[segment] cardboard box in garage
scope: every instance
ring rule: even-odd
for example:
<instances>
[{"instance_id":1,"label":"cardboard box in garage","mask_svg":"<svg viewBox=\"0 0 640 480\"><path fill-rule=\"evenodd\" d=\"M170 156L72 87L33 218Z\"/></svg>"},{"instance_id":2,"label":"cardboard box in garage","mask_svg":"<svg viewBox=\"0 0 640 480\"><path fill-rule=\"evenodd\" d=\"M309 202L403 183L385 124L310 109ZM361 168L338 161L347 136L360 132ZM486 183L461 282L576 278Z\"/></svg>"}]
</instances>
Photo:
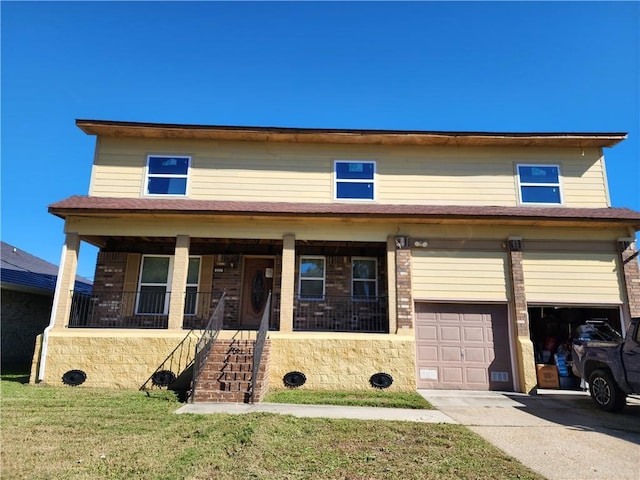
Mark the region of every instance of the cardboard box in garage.
<instances>
[{"instance_id":1,"label":"cardboard box in garage","mask_svg":"<svg viewBox=\"0 0 640 480\"><path fill-rule=\"evenodd\" d=\"M536 364L538 384L539 388L558 389L559 387L559 378L557 369L555 365Z\"/></svg>"}]
</instances>

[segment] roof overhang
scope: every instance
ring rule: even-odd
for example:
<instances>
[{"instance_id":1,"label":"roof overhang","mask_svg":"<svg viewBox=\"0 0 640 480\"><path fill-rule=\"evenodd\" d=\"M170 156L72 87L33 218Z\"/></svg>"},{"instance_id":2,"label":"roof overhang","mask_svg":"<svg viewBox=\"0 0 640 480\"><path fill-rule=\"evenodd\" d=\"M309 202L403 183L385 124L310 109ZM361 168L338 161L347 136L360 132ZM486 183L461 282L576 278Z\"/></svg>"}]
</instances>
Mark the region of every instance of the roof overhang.
<instances>
[{"instance_id":1,"label":"roof overhang","mask_svg":"<svg viewBox=\"0 0 640 480\"><path fill-rule=\"evenodd\" d=\"M492 206L396 205L326 203L246 202L217 201L182 199L128 198L73 196L49 206L49 212L63 219L71 216L102 217L158 216L167 217L179 216L259 218L263 217L285 219L297 218L328 219L348 219L352 221L407 221L423 223L494 223L529 225L560 225L585 226L618 225L640 230L640 212L622 208L510 207Z\"/></svg>"},{"instance_id":2,"label":"roof overhang","mask_svg":"<svg viewBox=\"0 0 640 480\"><path fill-rule=\"evenodd\" d=\"M201 139L224 141L279 142L288 143L322 143L345 144L403 145L507 146L588 147L611 147L627 138L627 133L599 133L553 132L480 132L379 130L299 128L235 126L196 125L112 121L78 119L75 124L86 134L110 137Z\"/></svg>"}]
</instances>

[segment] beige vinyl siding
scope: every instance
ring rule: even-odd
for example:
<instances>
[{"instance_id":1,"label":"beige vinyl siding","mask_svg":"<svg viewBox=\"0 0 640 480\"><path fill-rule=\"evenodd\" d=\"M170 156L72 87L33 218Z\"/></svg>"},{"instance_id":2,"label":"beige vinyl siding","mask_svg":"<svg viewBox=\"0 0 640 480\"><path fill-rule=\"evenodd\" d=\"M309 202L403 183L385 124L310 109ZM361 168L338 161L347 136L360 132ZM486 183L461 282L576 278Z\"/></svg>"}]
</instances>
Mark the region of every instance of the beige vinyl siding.
<instances>
[{"instance_id":1,"label":"beige vinyl siding","mask_svg":"<svg viewBox=\"0 0 640 480\"><path fill-rule=\"evenodd\" d=\"M610 206L607 195L606 178L604 167L604 162L601 157L595 164L586 166L576 162L565 162L561 167L561 172L563 180L564 196L565 204L573 207L596 208Z\"/></svg>"},{"instance_id":2,"label":"beige vinyl siding","mask_svg":"<svg viewBox=\"0 0 640 480\"><path fill-rule=\"evenodd\" d=\"M411 270L412 274L412 292L415 300L425 299L461 301L465 300L504 301L508 299L507 288L507 280L506 257L503 252L443 251L413 251Z\"/></svg>"},{"instance_id":3,"label":"beige vinyl siding","mask_svg":"<svg viewBox=\"0 0 640 480\"><path fill-rule=\"evenodd\" d=\"M584 304L611 303L621 303L624 298L620 287L619 270L616 254L610 253L600 253L524 252L523 257L524 282L527 301L547 303L552 302Z\"/></svg>"},{"instance_id":4,"label":"beige vinyl siding","mask_svg":"<svg viewBox=\"0 0 640 480\"><path fill-rule=\"evenodd\" d=\"M565 205L573 207L608 207L603 164L599 149L586 149L584 158L578 148L444 147L429 147L370 145L329 145L240 142L218 142L201 140L113 138L100 138L92 175L90 195L117 197L138 197L143 193L146 159L149 154L167 154L186 155L192 158L187 198L215 200L334 203L334 160L364 160L376 162L376 202L386 204L492 205L513 206L519 204L514 165L521 163L544 163L560 165Z\"/></svg>"}]
</instances>

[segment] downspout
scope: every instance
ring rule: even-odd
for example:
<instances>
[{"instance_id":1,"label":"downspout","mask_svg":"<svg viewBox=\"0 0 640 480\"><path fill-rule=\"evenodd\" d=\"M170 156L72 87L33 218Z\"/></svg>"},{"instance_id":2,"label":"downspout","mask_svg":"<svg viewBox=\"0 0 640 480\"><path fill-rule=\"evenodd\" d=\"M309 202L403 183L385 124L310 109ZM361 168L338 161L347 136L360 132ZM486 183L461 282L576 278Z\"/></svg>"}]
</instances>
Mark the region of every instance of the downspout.
<instances>
[{"instance_id":1,"label":"downspout","mask_svg":"<svg viewBox=\"0 0 640 480\"><path fill-rule=\"evenodd\" d=\"M46 366L47 351L48 339L48 335L50 331L55 325L61 285L64 263L66 257L67 247L66 240L62 249L62 250L56 282L56 286L54 296L51 312L49 325L45 329L43 333L39 369L36 383L43 382Z\"/></svg>"}]
</instances>

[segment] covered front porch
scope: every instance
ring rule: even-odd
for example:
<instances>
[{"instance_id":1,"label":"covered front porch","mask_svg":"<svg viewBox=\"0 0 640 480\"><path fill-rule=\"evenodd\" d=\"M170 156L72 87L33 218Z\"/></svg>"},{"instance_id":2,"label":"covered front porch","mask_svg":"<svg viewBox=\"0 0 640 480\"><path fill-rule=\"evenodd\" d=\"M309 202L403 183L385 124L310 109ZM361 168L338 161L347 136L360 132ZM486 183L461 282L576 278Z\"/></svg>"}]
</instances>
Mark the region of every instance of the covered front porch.
<instances>
[{"instance_id":1,"label":"covered front porch","mask_svg":"<svg viewBox=\"0 0 640 480\"><path fill-rule=\"evenodd\" d=\"M390 308L388 253L390 247L395 253L395 244L391 242L320 241L296 240L294 235L286 235L281 239L240 239L191 237L184 235L173 237L81 236L69 233L65 250L74 251L72 239L79 247L81 238L99 247L92 294L68 290L68 314L56 320L71 329L146 329L157 330L204 329L224 292L226 297L222 328L226 330L256 330L264 312L268 293L272 293L269 321L269 330L284 332L327 332L390 333L393 327L390 318L395 312L395 301Z\"/></svg>"}]
</instances>

